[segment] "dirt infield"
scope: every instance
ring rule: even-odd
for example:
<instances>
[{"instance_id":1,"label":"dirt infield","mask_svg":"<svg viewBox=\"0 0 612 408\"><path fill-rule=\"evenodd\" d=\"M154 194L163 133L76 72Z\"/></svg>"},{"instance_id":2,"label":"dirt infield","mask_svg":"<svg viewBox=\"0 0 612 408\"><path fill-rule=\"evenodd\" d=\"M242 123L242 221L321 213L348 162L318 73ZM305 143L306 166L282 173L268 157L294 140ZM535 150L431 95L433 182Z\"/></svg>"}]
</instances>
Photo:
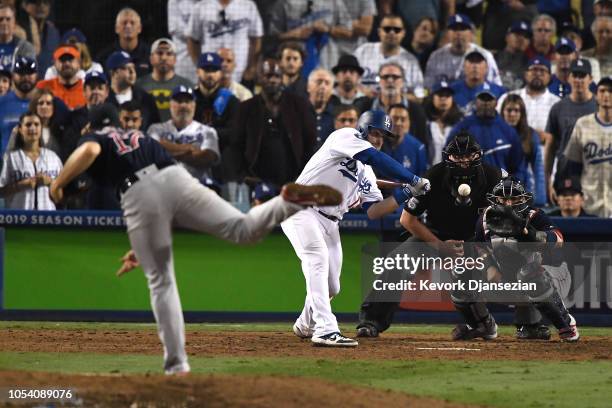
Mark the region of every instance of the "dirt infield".
<instances>
[{"instance_id":1,"label":"dirt infield","mask_svg":"<svg viewBox=\"0 0 612 408\"><path fill-rule=\"evenodd\" d=\"M99 407L201 407L218 408L233 407L266 408L275 407L302 408L306 406L353 407L370 408L374 406L388 407L435 408L466 408L475 406L447 402L430 398L414 397L398 392L360 388L307 378L298 378L274 376L246 376L212 375L193 375L186 377L166 377L161 375L101 376L67 375L24 372L0 372L0 382L4 384L19 384L21 388L30 388L43 387L49 384L57 384L57 388L65 387L75 390L75 398L66 406Z\"/></svg>"},{"instance_id":2,"label":"dirt infield","mask_svg":"<svg viewBox=\"0 0 612 408\"><path fill-rule=\"evenodd\" d=\"M282 357L413 360L417 359L470 360L554 360L561 361L612 360L612 337L587 337L574 344L563 343L557 340L520 342L509 336L501 336L494 341L451 342L449 336L425 334L383 334L379 339L361 339L359 347L352 349L313 348L308 340L302 340L287 332L191 332L187 331L187 351L189 355L210 356ZM20 352L74 352L146 354L161 354L161 344L154 330L128 330L122 331L100 330L60 330L0 329L0 350Z\"/></svg>"}]
</instances>

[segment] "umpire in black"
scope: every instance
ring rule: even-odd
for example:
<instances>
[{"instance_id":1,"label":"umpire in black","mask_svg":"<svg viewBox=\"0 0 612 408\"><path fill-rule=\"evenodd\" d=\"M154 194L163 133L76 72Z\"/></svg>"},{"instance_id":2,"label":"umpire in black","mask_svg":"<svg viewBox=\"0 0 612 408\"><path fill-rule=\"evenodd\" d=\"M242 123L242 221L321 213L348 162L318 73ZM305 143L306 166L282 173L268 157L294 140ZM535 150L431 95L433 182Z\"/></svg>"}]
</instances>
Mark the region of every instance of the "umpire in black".
<instances>
[{"instance_id":1,"label":"umpire in black","mask_svg":"<svg viewBox=\"0 0 612 408\"><path fill-rule=\"evenodd\" d=\"M461 256L463 250L460 245L454 245L473 238L475 224L479 217L479 210L488 205L486 194L507 174L502 170L482 162L483 151L472 135L465 131L457 134L443 151L443 161L430 168L425 175L431 182L431 191L425 196L411 199L405 204L400 221L403 227L412 234L408 241L439 243L446 242L445 249L452 255ZM376 292L372 291L361 305L357 330L357 337L375 337L390 326L395 312L400 302L399 293L397 301L376 301ZM466 196L459 195L458 187L463 184L469 185L471 192ZM425 215L423 222L418 218Z\"/></svg>"}]
</instances>

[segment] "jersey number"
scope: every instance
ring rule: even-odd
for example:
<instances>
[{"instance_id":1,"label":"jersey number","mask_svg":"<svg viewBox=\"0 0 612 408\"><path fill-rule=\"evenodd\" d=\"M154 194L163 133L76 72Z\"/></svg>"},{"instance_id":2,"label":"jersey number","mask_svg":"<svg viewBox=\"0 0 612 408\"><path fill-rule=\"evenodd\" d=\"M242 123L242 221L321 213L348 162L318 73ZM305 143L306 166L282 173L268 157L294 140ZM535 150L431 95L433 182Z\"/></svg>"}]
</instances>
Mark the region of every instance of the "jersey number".
<instances>
[{"instance_id":1,"label":"jersey number","mask_svg":"<svg viewBox=\"0 0 612 408\"><path fill-rule=\"evenodd\" d=\"M131 152L139 148L139 138L143 135L138 131L127 133L123 138L122 135L116 132L111 132L109 135L113 140L117 149L118 155L123 155L127 153ZM125 143L128 142L128 144Z\"/></svg>"}]
</instances>

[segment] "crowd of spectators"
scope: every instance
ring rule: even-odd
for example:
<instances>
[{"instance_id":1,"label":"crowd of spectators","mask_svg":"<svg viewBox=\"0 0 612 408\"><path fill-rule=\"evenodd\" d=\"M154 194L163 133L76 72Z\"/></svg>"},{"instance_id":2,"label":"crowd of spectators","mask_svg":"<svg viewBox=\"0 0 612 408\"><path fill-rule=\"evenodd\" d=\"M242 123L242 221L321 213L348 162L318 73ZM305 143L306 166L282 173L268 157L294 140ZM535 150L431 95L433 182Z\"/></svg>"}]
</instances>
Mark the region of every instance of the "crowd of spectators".
<instances>
[{"instance_id":1,"label":"crowd of spectators","mask_svg":"<svg viewBox=\"0 0 612 408\"><path fill-rule=\"evenodd\" d=\"M249 183L256 204L282 184L295 179L313 153L335 129L355 126L360 113L370 109L384 110L391 116L397 139L386 141L383 150L419 176L442 159L442 151L448 139L462 130L470 132L484 149L484 161L503 169L522 180L534 194L535 204L564 216L612 217L612 0L580 0L580 10L571 9L572 1L512 0L167 0L166 21L144 21L139 6L117 9L114 26L96 34L96 49L91 49L82 29L91 22L80 20L60 31L52 19L61 12L54 0L0 0L0 191L6 208L51 210L56 208L46 196L49 184L88 129L88 112L94 105L114 105L124 130L139 130L156 140L195 177L231 200L236 184ZM72 184L64 208L119 209L113 186L93 185L85 176ZM147 43L145 33L167 23L167 34Z\"/></svg>"}]
</instances>

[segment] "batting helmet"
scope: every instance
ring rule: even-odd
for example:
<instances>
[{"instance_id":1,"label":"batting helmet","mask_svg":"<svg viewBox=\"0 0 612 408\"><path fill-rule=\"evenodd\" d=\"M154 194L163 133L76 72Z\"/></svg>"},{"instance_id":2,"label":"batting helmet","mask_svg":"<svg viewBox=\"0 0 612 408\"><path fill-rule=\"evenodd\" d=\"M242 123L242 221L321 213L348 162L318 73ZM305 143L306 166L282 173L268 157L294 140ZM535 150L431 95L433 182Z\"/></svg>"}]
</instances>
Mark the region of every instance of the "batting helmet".
<instances>
[{"instance_id":1,"label":"batting helmet","mask_svg":"<svg viewBox=\"0 0 612 408\"><path fill-rule=\"evenodd\" d=\"M487 194L488 201L493 205L510 205L518 214L525 212L533 202L533 195L531 192L527 192L523 184L517 179L512 176L503 179L493 188L492 193ZM511 201L511 205L507 203Z\"/></svg>"},{"instance_id":2,"label":"batting helmet","mask_svg":"<svg viewBox=\"0 0 612 408\"><path fill-rule=\"evenodd\" d=\"M385 136L393 138L396 137L391 130L392 128L392 119L384 111L376 110L370 110L363 113L359 118L357 124L357 128L360 138L366 140L369 132L372 129L377 129L383 132Z\"/></svg>"}]
</instances>

